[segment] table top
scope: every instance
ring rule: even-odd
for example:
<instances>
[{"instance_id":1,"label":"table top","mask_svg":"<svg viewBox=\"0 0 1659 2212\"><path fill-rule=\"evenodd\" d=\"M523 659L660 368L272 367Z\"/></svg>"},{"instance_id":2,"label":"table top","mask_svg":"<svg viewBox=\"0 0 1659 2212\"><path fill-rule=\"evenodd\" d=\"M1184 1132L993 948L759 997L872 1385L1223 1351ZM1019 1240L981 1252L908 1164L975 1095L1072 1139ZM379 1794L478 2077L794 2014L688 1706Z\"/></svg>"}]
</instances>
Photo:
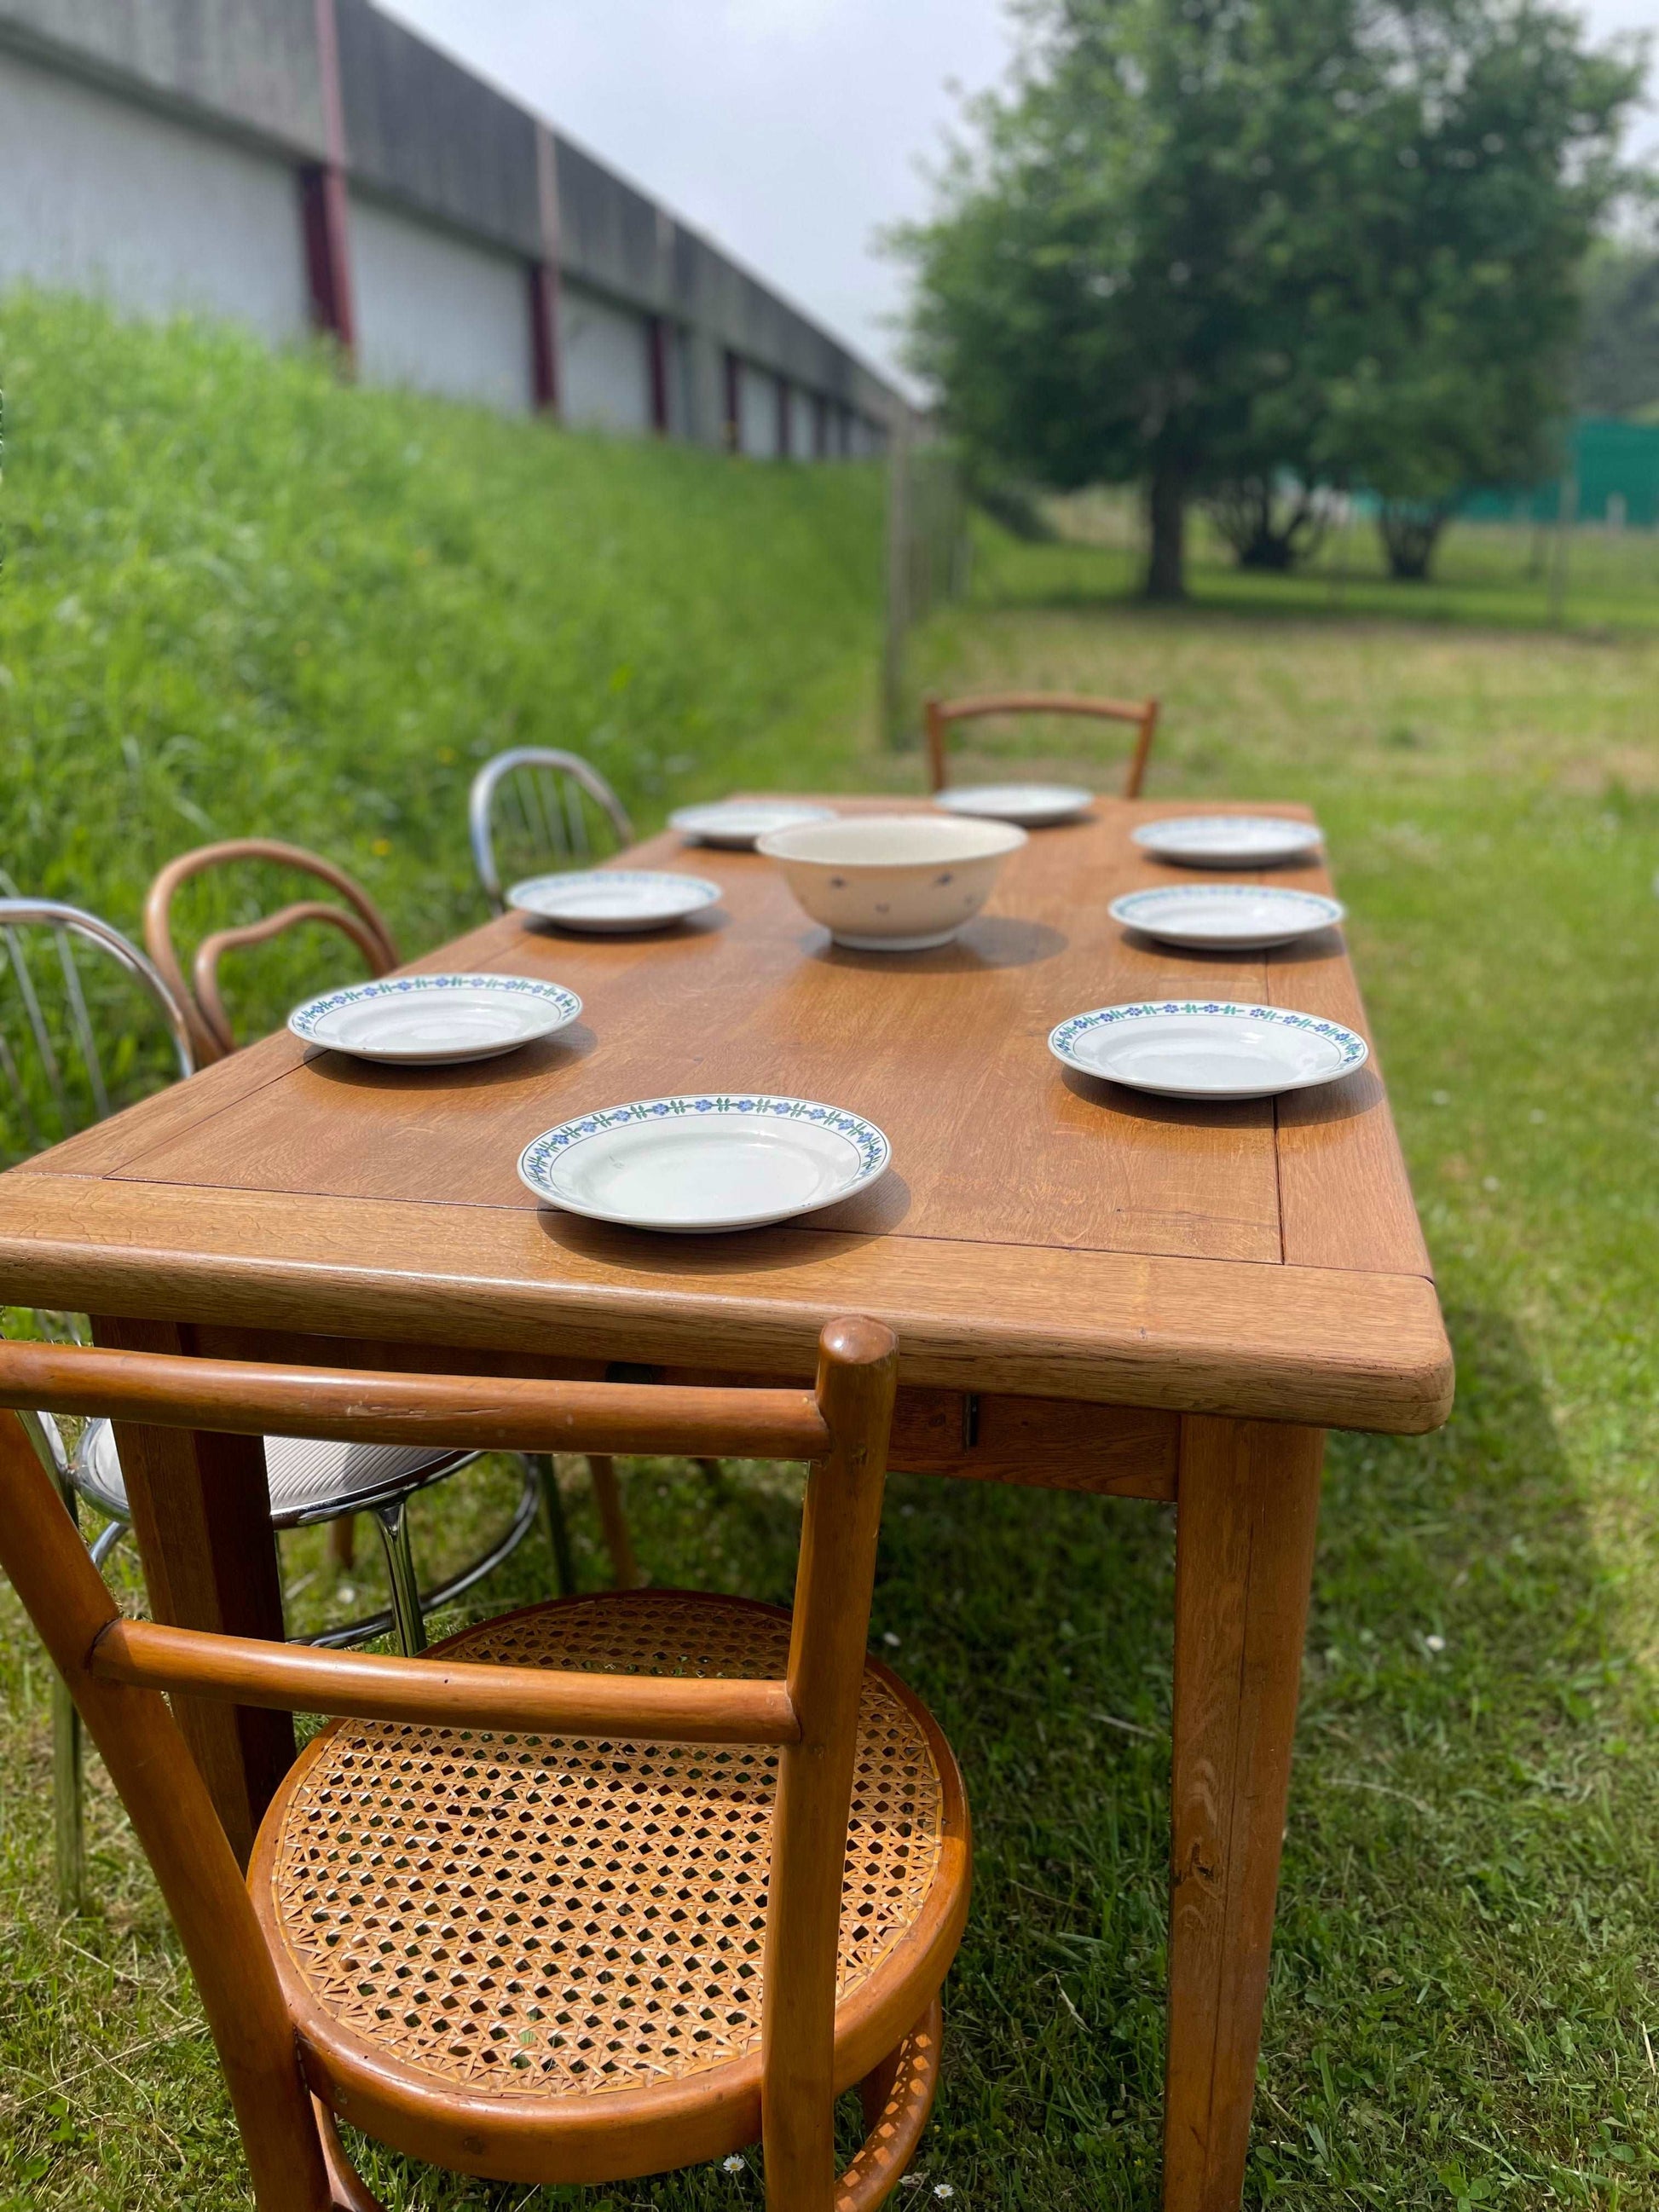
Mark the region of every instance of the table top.
<instances>
[{"instance_id":1,"label":"table top","mask_svg":"<svg viewBox=\"0 0 1659 2212\"><path fill-rule=\"evenodd\" d=\"M1005 866L992 902L953 945L908 957L844 951L797 908L774 865L756 854L688 848L667 832L620 859L626 865L684 867L722 884L723 904L676 931L635 938L576 938L506 915L410 965L415 971L487 969L559 980L586 1002L575 1027L506 1058L448 1070L379 1068L275 1036L0 1176L0 1298L103 1314L779 1375L807 1375L817 1328L836 1312L870 1312L896 1327L905 1376L919 1384L1404 1431L1435 1426L1450 1403L1450 1356L1377 1062L1334 1085L1269 1101L1203 1106L1140 1096L1062 1068L1045 1049L1048 1029L1072 1012L1124 1000L1217 997L1286 1006L1367 1029L1338 932L1271 953L1186 954L1127 937L1105 909L1125 890L1195 877L1146 856L1128 832L1152 817L1217 806L1100 799L1082 823L1036 831ZM557 1121L637 1097L720 1089L809 1096L860 1112L889 1133L894 1165L877 1185L828 1211L769 1230L695 1237L652 1236L541 1209L515 1176L521 1146ZM1322 867L1292 867L1272 880L1328 890ZM835 799L843 810L889 811L906 801Z\"/></svg>"}]
</instances>

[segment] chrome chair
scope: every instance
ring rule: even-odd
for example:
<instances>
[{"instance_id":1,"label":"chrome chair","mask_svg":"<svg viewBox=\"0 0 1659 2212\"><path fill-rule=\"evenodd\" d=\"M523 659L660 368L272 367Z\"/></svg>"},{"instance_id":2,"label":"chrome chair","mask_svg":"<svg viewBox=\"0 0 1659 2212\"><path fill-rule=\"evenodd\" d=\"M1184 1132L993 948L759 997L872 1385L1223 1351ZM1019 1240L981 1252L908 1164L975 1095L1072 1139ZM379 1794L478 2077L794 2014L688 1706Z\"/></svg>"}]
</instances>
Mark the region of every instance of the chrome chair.
<instances>
[{"instance_id":1,"label":"chrome chair","mask_svg":"<svg viewBox=\"0 0 1659 2212\"><path fill-rule=\"evenodd\" d=\"M9 977L7 1019L0 1015L0 1074L9 1122L4 1149L21 1157L70 1136L168 1079L196 1071L190 1024L176 995L143 953L100 918L63 902L0 896L0 974ZM478 1452L335 1443L272 1437L264 1439L273 1527L280 1531L368 1512L382 1540L391 1595L389 1607L307 1640L338 1646L393 1631L406 1654L425 1649L424 1614L449 1603L493 1570L526 1538L545 1501L563 1588L574 1587L573 1565L550 1458L521 1453L525 1483L509 1525L485 1553L435 1589L422 1593L416 1576L406 1506L412 1495L478 1458ZM99 1566L130 1526L131 1516L113 1431L107 1422L91 1422L71 1448L46 1415L30 1422L31 1436L72 1517L82 1498L109 1517L93 1549ZM105 955L162 1018L172 1051L147 1056L143 1038L128 1028L108 1066L100 1052L93 1010L112 972L107 969L89 994L73 949L80 942ZM59 1890L67 1905L78 1902L82 1887L80 1744L72 1707L58 1700L54 1708L54 1766ZM40 1316L47 1337L79 1339L76 1316ZM52 953L37 967L29 961L28 940L44 930L52 940Z\"/></svg>"},{"instance_id":2,"label":"chrome chair","mask_svg":"<svg viewBox=\"0 0 1659 2212\"><path fill-rule=\"evenodd\" d=\"M525 746L498 754L477 770L469 794L469 830L476 871L494 913L504 911L504 882L576 866L633 842L630 818L611 787L591 765L573 752ZM512 857L504 872L497 840Z\"/></svg>"}]
</instances>

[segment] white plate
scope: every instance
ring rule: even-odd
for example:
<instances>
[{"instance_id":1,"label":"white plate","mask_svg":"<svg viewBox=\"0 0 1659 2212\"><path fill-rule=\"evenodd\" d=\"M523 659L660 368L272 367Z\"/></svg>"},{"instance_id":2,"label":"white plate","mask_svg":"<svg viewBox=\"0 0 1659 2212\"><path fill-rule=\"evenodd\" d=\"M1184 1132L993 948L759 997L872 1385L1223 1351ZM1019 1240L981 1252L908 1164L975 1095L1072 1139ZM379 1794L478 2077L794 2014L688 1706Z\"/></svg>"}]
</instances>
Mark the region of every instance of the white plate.
<instances>
[{"instance_id":1,"label":"white plate","mask_svg":"<svg viewBox=\"0 0 1659 2212\"><path fill-rule=\"evenodd\" d=\"M1266 866L1305 856L1322 842L1317 825L1274 816L1217 816L1168 817L1144 824L1132 831L1133 841L1161 860L1191 866L1220 867Z\"/></svg>"},{"instance_id":2,"label":"white plate","mask_svg":"<svg viewBox=\"0 0 1659 2212\"><path fill-rule=\"evenodd\" d=\"M289 1017L289 1030L307 1042L375 1061L410 1065L434 1065L482 1060L510 1051L564 1028L581 1012L581 1000L564 986L524 977L482 974L399 976L381 979L318 996L297 1007Z\"/></svg>"},{"instance_id":3,"label":"white plate","mask_svg":"<svg viewBox=\"0 0 1659 2212\"><path fill-rule=\"evenodd\" d=\"M799 802L738 799L696 805L678 810L670 816L670 826L693 842L732 849L752 848L759 837L796 824L836 818L835 809Z\"/></svg>"},{"instance_id":4,"label":"white plate","mask_svg":"<svg viewBox=\"0 0 1659 2212\"><path fill-rule=\"evenodd\" d=\"M1341 1024L1300 1012L1249 1004L1216 1001L1166 1001L1108 1006L1073 1016L1050 1032L1049 1048L1061 1061L1088 1074L1163 1096L1221 1100L1265 1097L1331 1081L1362 1067L1369 1055L1364 1040Z\"/></svg>"},{"instance_id":5,"label":"white plate","mask_svg":"<svg viewBox=\"0 0 1659 2212\"><path fill-rule=\"evenodd\" d=\"M1289 888L1230 884L1171 885L1137 891L1115 900L1109 909L1113 919L1163 941L1182 946L1253 951L1281 945L1341 922L1346 911L1339 901Z\"/></svg>"},{"instance_id":6,"label":"white plate","mask_svg":"<svg viewBox=\"0 0 1659 2212\"><path fill-rule=\"evenodd\" d=\"M520 1178L544 1201L588 1218L680 1234L728 1231L780 1221L833 1203L878 1180L890 1163L890 1144L880 1129L855 1114L815 1102L764 1095L722 1093L652 1099L594 1112L544 1132L527 1146L519 1160Z\"/></svg>"},{"instance_id":7,"label":"white plate","mask_svg":"<svg viewBox=\"0 0 1659 2212\"><path fill-rule=\"evenodd\" d=\"M1091 804L1093 793L1081 787L1041 784L1006 784L954 788L935 793L931 803L952 813L1000 820L1027 827L1046 826L1074 819Z\"/></svg>"},{"instance_id":8,"label":"white plate","mask_svg":"<svg viewBox=\"0 0 1659 2212\"><path fill-rule=\"evenodd\" d=\"M706 879L670 872L601 870L544 876L514 884L507 893L510 906L567 929L589 933L622 933L660 928L678 921L720 900L721 887Z\"/></svg>"}]
</instances>

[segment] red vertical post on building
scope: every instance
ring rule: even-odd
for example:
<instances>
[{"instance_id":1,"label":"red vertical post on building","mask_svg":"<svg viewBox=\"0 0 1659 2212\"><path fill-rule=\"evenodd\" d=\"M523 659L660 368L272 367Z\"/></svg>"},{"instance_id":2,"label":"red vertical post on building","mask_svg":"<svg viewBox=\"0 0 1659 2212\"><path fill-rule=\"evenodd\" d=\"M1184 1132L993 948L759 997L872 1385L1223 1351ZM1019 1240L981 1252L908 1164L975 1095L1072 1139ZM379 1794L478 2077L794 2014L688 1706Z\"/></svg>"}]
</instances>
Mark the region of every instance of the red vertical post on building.
<instances>
[{"instance_id":1,"label":"red vertical post on building","mask_svg":"<svg viewBox=\"0 0 1659 2212\"><path fill-rule=\"evenodd\" d=\"M537 410L556 417L560 411L559 309L561 238L556 152L551 135L545 126L538 123L536 132L538 211L542 254L528 266L532 400Z\"/></svg>"},{"instance_id":2,"label":"red vertical post on building","mask_svg":"<svg viewBox=\"0 0 1659 2212\"><path fill-rule=\"evenodd\" d=\"M350 273L345 127L334 0L313 0L326 159L301 169L300 177L302 223L312 316L314 326L333 337L348 358L355 354L356 335Z\"/></svg>"},{"instance_id":3,"label":"red vertical post on building","mask_svg":"<svg viewBox=\"0 0 1659 2212\"><path fill-rule=\"evenodd\" d=\"M662 437L670 432L669 361L671 334L665 318L654 314L647 319L647 334L651 427L655 434Z\"/></svg>"}]
</instances>

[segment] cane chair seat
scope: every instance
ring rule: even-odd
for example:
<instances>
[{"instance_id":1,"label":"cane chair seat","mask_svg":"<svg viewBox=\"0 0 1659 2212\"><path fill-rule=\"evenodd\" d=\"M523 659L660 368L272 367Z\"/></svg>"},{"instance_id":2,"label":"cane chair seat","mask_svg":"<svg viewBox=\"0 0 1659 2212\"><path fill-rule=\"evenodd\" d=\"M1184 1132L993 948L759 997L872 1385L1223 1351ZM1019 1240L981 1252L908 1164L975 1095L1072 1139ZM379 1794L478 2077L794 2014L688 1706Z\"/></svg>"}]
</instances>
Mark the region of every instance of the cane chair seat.
<instances>
[{"instance_id":1,"label":"cane chair seat","mask_svg":"<svg viewBox=\"0 0 1659 2212\"><path fill-rule=\"evenodd\" d=\"M325 1729L291 1771L265 1817L250 1878L316 2092L336 2112L402 2149L504 2181L617 2179L737 2148L760 2133L761 1988L778 1753L767 1746L568 1740L347 1720ZM897 1679L872 1659L866 1662L841 1913L835 2039L836 2087L858 2081L927 2014L959 1934L967 1901L967 1821L953 1757L925 1708ZM548 1602L473 1628L434 1648L430 1657L615 1673L741 1677L781 1675L789 1648L790 1613L736 1598L643 1590Z\"/></svg>"},{"instance_id":2,"label":"cane chair seat","mask_svg":"<svg viewBox=\"0 0 1659 2212\"><path fill-rule=\"evenodd\" d=\"M268 1437L264 1447L272 1523L280 1529L337 1518L345 1512L366 1511L392 1497L405 1496L455 1470L476 1455L472 1452L416 1446L363 1444L330 1440ZM130 1517L125 1480L111 1423L100 1419L88 1424L75 1458L76 1485L101 1509L123 1521Z\"/></svg>"}]
</instances>

